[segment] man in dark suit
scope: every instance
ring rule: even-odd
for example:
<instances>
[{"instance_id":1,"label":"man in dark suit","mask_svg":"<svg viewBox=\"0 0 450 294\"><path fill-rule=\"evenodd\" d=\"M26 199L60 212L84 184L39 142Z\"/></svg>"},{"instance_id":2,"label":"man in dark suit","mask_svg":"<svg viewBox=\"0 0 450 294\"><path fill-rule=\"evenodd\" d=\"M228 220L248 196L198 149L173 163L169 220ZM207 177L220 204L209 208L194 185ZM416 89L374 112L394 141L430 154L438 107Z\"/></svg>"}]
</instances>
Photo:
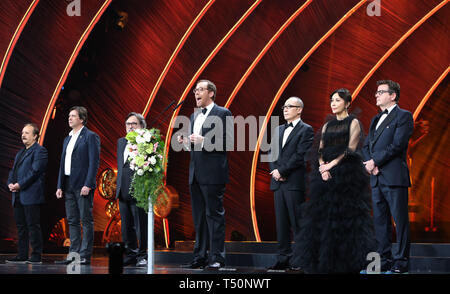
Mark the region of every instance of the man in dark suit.
<instances>
[{"instance_id":1,"label":"man in dark suit","mask_svg":"<svg viewBox=\"0 0 450 294\"><path fill-rule=\"evenodd\" d=\"M134 264L138 266L147 266L147 214L144 209L136 206L136 200L129 194L130 186L134 173L130 168L130 164L128 160L128 156L130 151L127 146L127 141L124 136L117 141L117 161L118 167L116 193L116 199L119 199L119 206L121 218L122 239L126 246L126 256L124 261L124 265ZM137 129L146 128L146 122L144 117L140 114L132 112L127 115L125 123L126 131L128 133Z\"/></svg>"},{"instance_id":2,"label":"man in dark suit","mask_svg":"<svg viewBox=\"0 0 450 294\"><path fill-rule=\"evenodd\" d=\"M304 105L301 99L297 97L292 97L287 100L282 108L286 124L279 126L274 136L274 141L270 153L273 160L269 162L271 178L270 188L274 193L274 200L276 220L276 226L278 245L278 253L277 262L272 266L268 268L272 270L297 269L299 266L298 262L293 256L291 246L291 228L294 234L294 240L299 231L300 205L305 201L305 175L306 171L305 156L312 144L314 136L314 132L312 127L301 120L301 115Z\"/></svg>"},{"instance_id":3,"label":"man in dark suit","mask_svg":"<svg viewBox=\"0 0 450 294\"><path fill-rule=\"evenodd\" d=\"M100 139L98 135L90 130L85 126L87 122L87 109L81 106L75 106L70 109L68 121L69 125L72 129L68 136L64 139L56 193L57 198L60 199L65 195L65 205L70 237L70 244L69 253L78 253L80 256L80 264L90 264L90 260L93 252L94 230L93 213L93 203L94 193L96 186L96 175L99 167L100 155ZM55 263L69 264L72 260L66 259ZM80 219L83 227L83 236L81 240L81 232Z\"/></svg>"},{"instance_id":4,"label":"man in dark suit","mask_svg":"<svg viewBox=\"0 0 450 294\"><path fill-rule=\"evenodd\" d=\"M194 250L194 258L192 262L182 266L190 268L202 268L208 265L207 249L210 251L209 262L209 268L219 268L225 266L225 211L223 207L223 199L225 191L225 184L229 182L227 152L233 144L233 126L231 122L232 114L228 109L219 106L214 103L217 91L215 85L209 80L199 80L194 91L197 107L201 109L193 113L190 119L190 129L191 135L184 137L178 136L178 142L187 145L190 150L191 157L189 169L189 179L192 209L193 219L196 232L196 240Z\"/></svg>"},{"instance_id":5,"label":"man in dark suit","mask_svg":"<svg viewBox=\"0 0 450 294\"><path fill-rule=\"evenodd\" d=\"M411 184L406 159L408 142L413 132L413 118L411 113L400 108L397 104L400 97L400 84L389 80L377 81L378 88L376 94L376 104L383 111L372 119L369 132L363 147L363 153L366 169L371 177L374 223L377 242L377 251L381 257L381 271L391 271L395 273L403 273L408 271L410 247L408 204L408 188ZM398 245L396 252L392 256L391 247L391 240L392 230L391 215L396 223L396 234Z\"/></svg>"},{"instance_id":6,"label":"man in dark suit","mask_svg":"<svg viewBox=\"0 0 450 294\"><path fill-rule=\"evenodd\" d=\"M40 146L37 142L39 135L39 130L36 125L31 123L25 125L22 131L22 141L25 147L18 152L15 158L13 167L9 174L8 181L8 187L12 194L12 204L14 208L14 213L18 234L18 256L5 261L11 263L41 263L42 245L42 235L40 225L40 205L45 203L44 189L45 177L45 172L47 167L48 157L46 148ZM29 242L32 249L31 258L28 260Z\"/></svg>"}]
</instances>

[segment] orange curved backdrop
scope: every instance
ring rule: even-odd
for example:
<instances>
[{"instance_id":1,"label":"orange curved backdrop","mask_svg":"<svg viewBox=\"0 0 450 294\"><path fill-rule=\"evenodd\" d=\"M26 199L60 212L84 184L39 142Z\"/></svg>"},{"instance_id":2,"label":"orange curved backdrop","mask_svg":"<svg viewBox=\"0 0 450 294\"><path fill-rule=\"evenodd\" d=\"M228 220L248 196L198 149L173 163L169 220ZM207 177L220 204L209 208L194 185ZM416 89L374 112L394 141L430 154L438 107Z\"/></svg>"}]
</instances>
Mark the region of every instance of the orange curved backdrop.
<instances>
[{"instance_id":1,"label":"orange curved backdrop","mask_svg":"<svg viewBox=\"0 0 450 294\"><path fill-rule=\"evenodd\" d=\"M44 234L48 235L55 223L65 216L63 203L55 199L54 193L62 141L69 131L66 112L72 105L85 105L89 110L88 127L100 135L102 148L100 169L116 168L116 141L125 134L124 118L131 111L144 112L147 121L160 129L168 146L171 142L173 115L191 115L195 104L191 90L197 79L206 78L215 82L218 88L216 103L227 106L235 116L269 118L281 115L280 107L288 97L294 95L302 98L305 106L302 119L311 125L317 132L329 113L328 96L335 88L346 87L356 95L351 110L357 113L367 131L370 120L377 112L373 96L377 79L392 79L399 82L402 90L400 106L416 114L416 126L409 153L413 186L410 191L410 197L413 241L444 240L450 236L449 193L445 186L445 176L449 171L448 156L442 156L448 148L449 95L448 70L450 63L450 6L447 0L407 0L381 1L380 16L369 16L367 7L371 1L349 0L268 0L176 0L172 1L106 0L81 1L81 16L67 16L67 1L20 1L9 4L3 0L0 8L9 10L0 23L0 55L2 59L0 98L0 179L4 184L16 153L21 147L20 132L24 122L34 122L42 127L42 143L50 152L46 186L47 200L43 215ZM230 178L224 202L226 213L226 241L237 235L246 240L272 241L276 239L272 194L269 190L268 165L259 161L260 151L229 152ZM188 181L189 154L168 148L167 155L166 183L174 187L180 195L180 206L165 219L155 218L155 239L158 247L172 247L177 240L194 240ZM11 196L4 185L0 187L0 239L14 239L16 235L10 202ZM104 211L107 201L97 195L94 204L95 231L99 237L110 220ZM175 114L170 109L153 121L172 102L184 101ZM126 25L120 29L117 24L121 12L128 14Z\"/></svg>"}]
</instances>

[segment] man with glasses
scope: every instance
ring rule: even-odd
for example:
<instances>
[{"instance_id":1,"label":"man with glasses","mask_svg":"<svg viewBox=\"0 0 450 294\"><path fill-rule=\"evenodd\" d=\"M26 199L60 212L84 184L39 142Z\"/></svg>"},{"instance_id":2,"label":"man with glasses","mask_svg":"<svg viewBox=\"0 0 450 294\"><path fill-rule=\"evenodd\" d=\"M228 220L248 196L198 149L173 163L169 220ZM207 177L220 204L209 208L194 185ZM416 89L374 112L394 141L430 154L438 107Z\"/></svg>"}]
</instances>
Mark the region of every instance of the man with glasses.
<instances>
[{"instance_id":1,"label":"man with glasses","mask_svg":"<svg viewBox=\"0 0 450 294\"><path fill-rule=\"evenodd\" d=\"M233 141L233 124L229 122L233 115L229 110L214 103L217 91L215 84L208 80L199 80L194 91L196 105L199 109L192 114L190 120L190 129L191 135L184 137L178 135L178 142L190 147L191 158L189 168L189 180L193 220L196 233L194 249L193 253L194 257L192 262L181 266L188 268L202 268L206 266L217 269L225 265L225 211L223 205L223 200L225 192L225 185L229 182L227 152ZM209 261L206 253L209 249Z\"/></svg>"},{"instance_id":2,"label":"man with glasses","mask_svg":"<svg viewBox=\"0 0 450 294\"><path fill-rule=\"evenodd\" d=\"M378 245L377 251L381 257L381 271L389 271L395 273L403 273L408 272L410 247L410 237L408 209L408 189L411 185L406 159L408 142L413 132L413 118L411 112L401 109L398 105L400 94L400 84L390 80L382 80L377 82L378 88L375 95L376 99L376 104L382 111L372 119L368 135L363 146L363 156L366 169L371 176L373 211L376 238ZM391 246L392 227L391 216L394 220L396 225L396 234L398 247L392 255Z\"/></svg>"},{"instance_id":3,"label":"man with glasses","mask_svg":"<svg viewBox=\"0 0 450 294\"><path fill-rule=\"evenodd\" d=\"M130 164L128 158L130 151L126 138L122 136L117 143L117 174L116 199L119 199L119 207L121 218L121 224L122 238L126 248L124 266L130 265L143 266L147 266L147 226L148 222L147 215L144 209L136 206L136 200L130 194L129 190L134 173L130 168ZM146 128L146 122L144 117L140 113L130 112L125 119L125 125L126 133L142 128Z\"/></svg>"},{"instance_id":4,"label":"man with glasses","mask_svg":"<svg viewBox=\"0 0 450 294\"><path fill-rule=\"evenodd\" d=\"M301 99L297 97L289 97L282 108L284 117L286 124L279 126L276 133L273 137L271 153L273 161L269 162L271 179L270 188L274 193L274 201L278 247L278 253L277 262L268 270L284 270L286 269L299 270L299 261L294 258L291 247L291 228L294 234L294 240L299 231L300 207L305 199L305 181L306 167L305 156L312 144L314 136L314 132L312 127L301 120L301 115L304 105ZM273 151L278 147L277 153Z\"/></svg>"}]
</instances>

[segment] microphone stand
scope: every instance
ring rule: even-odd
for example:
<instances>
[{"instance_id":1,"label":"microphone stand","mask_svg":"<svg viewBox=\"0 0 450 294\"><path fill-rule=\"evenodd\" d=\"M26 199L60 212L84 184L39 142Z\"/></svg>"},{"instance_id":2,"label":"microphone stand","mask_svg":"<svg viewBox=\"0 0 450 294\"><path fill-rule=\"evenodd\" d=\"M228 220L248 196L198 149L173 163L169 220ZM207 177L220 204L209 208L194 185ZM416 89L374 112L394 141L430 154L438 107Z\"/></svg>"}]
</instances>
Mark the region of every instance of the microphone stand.
<instances>
[{"instance_id":1,"label":"microphone stand","mask_svg":"<svg viewBox=\"0 0 450 294\"><path fill-rule=\"evenodd\" d=\"M148 249L147 270L147 274L153 274L154 266L154 230L153 232L154 226L154 217L153 206L150 202L148 214L148 226L147 231L148 229L147 243ZM154 119L152 121L149 125L150 126L156 122L157 122L161 115L165 113L171 106L175 104L175 101L173 101L167 106L166 106L164 110ZM183 104L185 100L183 100L174 107L172 111L174 111L178 108ZM158 128L162 121L160 121L154 128Z\"/></svg>"}]
</instances>

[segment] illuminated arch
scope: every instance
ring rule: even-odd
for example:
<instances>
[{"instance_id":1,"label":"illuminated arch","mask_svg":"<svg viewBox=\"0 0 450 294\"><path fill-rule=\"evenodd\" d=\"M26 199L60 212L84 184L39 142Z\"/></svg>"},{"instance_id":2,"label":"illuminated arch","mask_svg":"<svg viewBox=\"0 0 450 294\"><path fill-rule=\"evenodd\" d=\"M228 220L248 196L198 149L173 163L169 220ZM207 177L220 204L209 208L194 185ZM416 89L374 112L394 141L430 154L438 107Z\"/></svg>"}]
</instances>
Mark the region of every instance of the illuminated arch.
<instances>
[{"instance_id":1,"label":"illuminated arch","mask_svg":"<svg viewBox=\"0 0 450 294\"><path fill-rule=\"evenodd\" d=\"M66 65L60 78L49 102L48 106L44 115L40 130L39 144L43 144L45 137L46 131L51 114L52 110L54 107L59 94L76 59L80 51L92 30L99 20L109 5L111 4L112 0L106 0L95 15L81 36L72 53Z\"/></svg>"},{"instance_id":2,"label":"illuminated arch","mask_svg":"<svg viewBox=\"0 0 450 294\"><path fill-rule=\"evenodd\" d=\"M194 20L185 33L176 47L169 60L163 70L157 81L151 93L143 112L143 116L146 117L152 104L159 89L171 66L176 58L179 52L199 22L209 9L216 0L210 0L203 8Z\"/></svg>"},{"instance_id":3,"label":"illuminated arch","mask_svg":"<svg viewBox=\"0 0 450 294\"><path fill-rule=\"evenodd\" d=\"M229 97L225 105L225 108L229 108L237 93L245 82L258 63L279 37L285 30L300 14L308 5L312 3L312 0L308 0L293 14L289 18L272 37L262 50L260 52L248 68L235 87Z\"/></svg>"},{"instance_id":4,"label":"illuminated arch","mask_svg":"<svg viewBox=\"0 0 450 294\"><path fill-rule=\"evenodd\" d=\"M0 85L1 87L2 83L6 70L8 64L13 51L18 40L19 39L22 32L34 10L39 2L39 0L34 0L29 6L27 10L18 25L8 46L0 66Z\"/></svg>"},{"instance_id":5,"label":"illuminated arch","mask_svg":"<svg viewBox=\"0 0 450 294\"><path fill-rule=\"evenodd\" d=\"M428 19L449 2L449 0L444 0L438 5L429 12L413 26L385 53L365 76L355 90L352 95L352 100L354 101L361 90L363 86L364 86L374 73L383 63L402 43L415 31Z\"/></svg>"},{"instance_id":6,"label":"illuminated arch","mask_svg":"<svg viewBox=\"0 0 450 294\"><path fill-rule=\"evenodd\" d=\"M428 101L431 96L434 92L435 90L446 77L448 74L450 70L450 65L440 76L435 82L422 99L413 114L413 118L415 122L417 118L424 106Z\"/></svg>"},{"instance_id":7,"label":"illuminated arch","mask_svg":"<svg viewBox=\"0 0 450 294\"><path fill-rule=\"evenodd\" d=\"M192 78L185 89L178 102L184 101L187 95L194 84L200 75L206 67L220 50L229 39L240 26L256 8L263 0L256 0L238 21L227 33L221 40L218 44L205 60L197 71ZM166 176L167 174L167 160L169 152L169 149L172 132L172 127L175 122L175 119L181 109L179 108L173 112L166 135L165 142L165 152L164 156L166 160L164 162L164 170Z\"/></svg>"}]
</instances>

